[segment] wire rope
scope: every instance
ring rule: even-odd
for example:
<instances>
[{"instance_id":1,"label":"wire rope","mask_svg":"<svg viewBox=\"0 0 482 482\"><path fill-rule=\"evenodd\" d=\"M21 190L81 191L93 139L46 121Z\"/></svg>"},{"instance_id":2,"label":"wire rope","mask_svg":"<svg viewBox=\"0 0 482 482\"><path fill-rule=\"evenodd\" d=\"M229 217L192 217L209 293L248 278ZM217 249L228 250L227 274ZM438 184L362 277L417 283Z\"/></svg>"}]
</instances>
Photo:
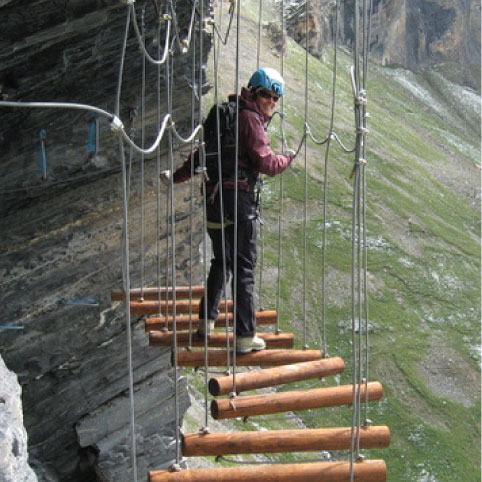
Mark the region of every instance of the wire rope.
<instances>
[{"instance_id":1,"label":"wire rope","mask_svg":"<svg viewBox=\"0 0 482 482\"><path fill-rule=\"evenodd\" d=\"M141 153L141 202L140 223L141 227L140 232L140 251L141 255L140 260L141 265L140 269L141 273L141 293L140 300L144 301L145 275L145 155ZM142 66L141 95L141 148L144 149L145 145L145 118L146 78L146 64L145 57L142 55ZM146 10L144 6L141 12L141 25L142 43L145 44L145 14Z\"/></svg>"},{"instance_id":2,"label":"wire rope","mask_svg":"<svg viewBox=\"0 0 482 482\"><path fill-rule=\"evenodd\" d=\"M282 256L283 252L282 236L283 222L284 181L284 177L282 173L279 176L279 199L278 222L278 262L277 285L276 307L277 315L275 329L275 333L280 333L280 325L279 321L280 317L281 293ZM281 30L282 33L281 38L280 69L281 78L284 74L284 44L285 40L284 23L284 0L280 0ZM284 126L283 122L284 118L284 100L281 96L281 103L280 126L282 141L282 147L285 148Z\"/></svg>"},{"instance_id":3,"label":"wire rope","mask_svg":"<svg viewBox=\"0 0 482 482\"><path fill-rule=\"evenodd\" d=\"M200 432L205 433L209 432L209 422L208 401L209 397L208 390L208 373L209 361L208 338L208 330L207 301L209 296L207 266L208 261L207 250L207 211L206 188L206 162L204 144L204 138L202 138L200 153L200 164L202 175L202 190L203 194L202 198L203 208L203 261L204 295L204 316L205 328L204 332L205 374L204 386L205 412L204 427L201 428ZM203 65L203 50L202 21L204 13L204 1L200 0L200 7L199 47L199 78L198 82L199 118L199 124L202 124L202 96L203 74L202 63ZM201 319L198 321L201 323Z\"/></svg>"},{"instance_id":4,"label":"wire rope","mask_svg":"<svg viewBox=\"0 0 482 482\"><path fill-rule=\"evenodd\" d=\"M133 364L132 359L132 340L130 310L130 296L126 296L125 310L126 320L127 353L128 365L128 377L130 410L130 446L131 460L133 475L133 481L137 482L137 459L136 448L135 425L134 394ZM127 179L126 166L123 142L119 136L119 145L122 168L123 206L123 247L124 251L123 256L123 271L124 289L125 293L130 294L129 255L128 213L127 186Z\"/></svg>"},{"instance_id":5,"label":"wire rope","mask_svg":"<svg viewBox=\"0 0 482 482\"><path fill-rule=\"evenodd\" d=\"M368 380L369 348L368 327L367 259L366 228L366 192L365 161L366 137L368 131L366 124L366 104L368 57L370 42L371 21L368 17L371 13L372 3L367 4L367 0L362 1L362 46L360 55L360 37L359 31L360 17L360 9L359 0L355 0L355 33L354 64L351 70L352 87L354 98L354 108L356 132L355 164L352 172L353 182L352 254L352 354L353 358L352 365L353 375L351 444L350 461L350 480L354 481L354 461L363 458L360 454L361 404L361 387L363 382L367 388ZM366 407L364 425L369 424ZM360 56L362 60L362 72L360 75ZM363 367L362 363L363 352L365 356L365 363ZM358 327L358 337L354 336ZM365 402L368 400L365 394Z\"/></svg>"},{"instance_id":6,"label":"wire rope","mask_svg":"<svg viewBox=\"0 0 482 482\"><path fill-rule=\"evenodd\" d=\"M123 270L124 291L127 295L125 304L126 314L127 359L128 371L129 402L130 412L130 448L131 462L134 482L137 482L137 461L136 446L135 423L134 383L133 370L133 358L132 339L130 315L130 271L129 260L128 201L128 184L126 162L124 149L124 145L119 135L119 145L122 168L123 215L123 232L122 237L123 257L122 272ZM115 108L116 116L119 116L120 110L120 102L123 73L126 49L129 30L130 16L130 10L128 10L126 17L126 25L122 44L119 69L117 83L118 81L115 103Z\"/></svg>"},{"instance_id":7,"label":"wire rope","mask_svg":"<svg viewBox=\"0 0 482 482\"><path fill-rule=\"evenodd\" d=\"M303 284L302 295L303 333L303 348L308 349L307 340L307 312L306 308L307 302L306 296L307 288L307 215L308 193L308 162L307 143L304 143L304 192L303 215ZM306 0L305 5L305 78L304 101L305 109L304 114L305 126L308 122L308 88L309 66L309 8L310 4L309 0Z\"/></svg>"},{"instance_id":8,"label":"wire rope","mask_svg":"<svg viewBox=\"0 0 482 482\"><path fill-rule=\"evenodd\" d=\"M134 4L134 0L127 0L129 10L132 14L132 22L138 43L141 50L143 54L150 63L156 65L161 65L165 63L168 56L169 50L169 43L171 27L171 19L168 14L161 15L158 19L160 24L161 21L166 21L167 25L165 35L164 51L161 56L160 51L160 38L158 35L158 59L154 59L147 51L143 42L142 41L142 35L139 29Z\"/></svg>"},{"instance_id":9,"label":"wire rope","mask_svg":"<svg viewBox=\"0 0 482 482\"><path fill-rule=\"evenodd\" d=\"M220 42L224 45L226 45L228 40L231 29L234 16L236 0L230 0L230 4L229 13L230 16L226 33L223 38L222 34L217 27L215 23L213 23L213 28Z\"/></svg>"},{"instance_id":10,"label":"wire rope","mask_svg":"<svg viewBox=\"0 0 482 482\"><path fill-rule=\"evenodd\" d=\"M239 85L240 59L240 41L241 19L241 2L238 0L236 14L236 36L235 69L236 116L235 117L235 175L234 204L235 208L234 213L234 220L233 261L233 309L233 345L234 347L232 361L233 359L233 389L231 394L232 398L236 396L237 353L236 354L238 340L237 339L237 308L238 276L237 278L238 262L237 258L238 252L238 184L239 174L238 170L239 166Z\"/></svg>"},{"instance_id":11,"label":"wire rope","mask_svg":"<svg viewBox=\"0 0 482 482\"><path fill-rule=\"evenodd\" d=\"M322 347L323 357L327 356L326 318L326 248L327 244L326 235L326 231L328 195L328 170L331 135L328 135L325 150L324 163L323 198L323 219L322 242L322 280L321 284L322 300L322 318L321 322L322 326ZM334 45L333 48L334 53L332 83L332 99L329 132L332 133L334 125L334 118L336 107L337 64L338 38L338 25L339 5L338 0L336 0L335 7Z\"/></svg>"},{"instance_id":12,"label":"wire rope","mask_svg":"<svg viewBox=\"0 0 482 482\"><path fill-rule=\"evenodd\" d=\"M194 177L195 173L194 168L194 155L193 155L195 147L194 141L192 141L190 154L191 158L190 169L190 201L189 224L189 300L193 298L192 294L193 278L193 245L194 241L193 222L194 200ZM196 75L196 38L195 34L193 38L192 51L191 74L192 75L191 82L191 131L193 131L195 126L195 106L196 98L194 85L196 85L195 77ZM192 302L189 306L189 350L192 346L192 316L193 318Z\"/></svg>"},{"instance_id":13,"label":"wire rope","mask_svg":"<svg viewBox=\"0 0 482 482\"><path fill-rule=\"evenodd\" d=\"M215 38L213 44L213 54L215 78L214 81L214 94L216 110L216 128L217 150L217 158L218 180L222 180L218 184L219 209L221 220L221 236L222 258L223 284L223 290L225 302L224 311L225 309L225 324L226 342L227 358L226 363L228 372L231 363L230 344L228 331L229 327L227 295L227 282L228 278L226 258L226 240L225 225L224 202L224 191L222 179L222 143L220 129L220 113L218 108L219 100L218 64L219 60L219 44L217 47Z\"/></svg>"},{"instance_id":14,"label":"wire rope","mask_svg":"<svg viewBox=\"0 0 482 482\"><path fill-rule=\"evenodd\" d=\"M258 295L259 309L264 311L263 294L263 276L264 266L265 250L264 227L263 229L264 222L262 217L263 213L262 193L263 187L263 175L260 174L258 180L257 192L258 202L258 207L259 235L261 247L261 251L259 267L259 282ZM256 69L258 70L260 67L261 41L261 29L263 14L263 0L259 0L258 28L257 37L257 52Z\"/></svg>"}]
</instances>

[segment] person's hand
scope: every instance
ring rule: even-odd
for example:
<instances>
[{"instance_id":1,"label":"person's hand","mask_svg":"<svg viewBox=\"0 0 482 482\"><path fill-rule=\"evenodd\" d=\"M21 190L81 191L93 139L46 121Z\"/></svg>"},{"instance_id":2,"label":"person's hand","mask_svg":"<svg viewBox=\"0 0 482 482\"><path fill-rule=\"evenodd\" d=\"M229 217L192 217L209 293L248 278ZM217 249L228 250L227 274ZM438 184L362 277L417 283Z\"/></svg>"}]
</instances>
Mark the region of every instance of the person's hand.
<instances>
[{"instance_id":1,"label":"person's hand","mask_svg":"<svg viewBox=\"0 0 482 482\"><path fill-rule=\"evenodd\" d=\"M171 176L172 178L171 171L169 170L164 170L160 172L160 178L161 182L167 187L170 186Z\"/></svg>"}]
</instances>

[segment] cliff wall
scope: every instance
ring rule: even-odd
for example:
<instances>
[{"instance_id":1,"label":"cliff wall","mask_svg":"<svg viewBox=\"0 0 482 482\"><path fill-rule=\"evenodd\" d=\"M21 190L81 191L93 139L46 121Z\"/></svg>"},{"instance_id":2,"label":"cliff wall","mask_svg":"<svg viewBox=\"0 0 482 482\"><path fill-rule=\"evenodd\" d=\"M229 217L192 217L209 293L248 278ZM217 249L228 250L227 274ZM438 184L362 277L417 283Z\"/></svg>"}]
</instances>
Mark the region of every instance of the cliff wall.
<instances>
[{"instance_id":1,"label":"cliff wall","mask_svg":"<svg viewBox=\"0 0 482 482\"><path fill-rule=\"evenodd\" d=\"M374 0L371 18L371 57L383 65L403 67L417 72L439 63L447 76L457 83L480 90L480 3L475 0L433 0ZM334 3L327 0L312 0L309 4L309 51L316 56L320 57L327 42L332 42L335 22ZM287 23L289 32L302 46L306 44L305 2L294 2L287 10ZM340 4L339 27L339 40L343 45L352 46L354 41L354 0Z\"/></svg>"},{"instance_id":2,"label":"cliff wall","mask_svg":"<svg viewBox=\"0 0 482 482\"><path fill-rule=\"evenodd\" d=\"M110 289L122 287L122 190L119 143L106 121L99 121L96 151L89 150L93 120L88 112L70 110L2 108L0 114L0 231L0 299L4 306L2 320L21 324L22 330L0 332L0 351L8 367L16 373L21 384L25 426L28 433L30 462L40 481L131 481L128 375L124 304L110 302ZM71 0L63 2L2 0L0 4L0 94L5 101L57 101L89 104L114 112L122 43L126 26L126 4L112 0ZM174 461L175 399L170 350L149 349L141 318L132 318L132 330L137 449L139 480L145 480L147 469L167 467ZM166 237L167 225L156 223L159 209L166 213L167 192L157 193L158 166L156 155L144 158L145 180L143 188L140 181L141 157L125 148L126 161L131 162L129 211L132 285L141 284L141 232L144 232L144 283L155 286L165 280L164 261L167 252ZM185 134L191 130L193 56L205 59L210 48L210 38L200 27L197 15L194 46L186 55L176 50L169 65L175 108L173 115L178 130ZM142 57L131 25L127 44L119 115L131 136L141 143L141 109ZM191 238L189 213L191 194L186 185L176 197L177 268L186 274ZM153 58L165 49L156 39L165 37L166 22L157 22L157 13L150 0L135 3L139 26L145 9L146 45ZM146 146L157 131L158 67L146 66ZM177 22L180 38L186 37L192 9L186 1L177 7ZM166 65L159 66L161 115L167 112ZM189 405L185 381L181 380L178 400L181 417ZM195 224L192 236L194 248L193 264L199 264L200 225ZM39 168L40 134L44 130L46 174L44 179ZM158 163L165 169L167 143L163 142ZM203 73L196 63L196 86ZM158 279L157 257L164 259ZM194 217L200 208L197 196L194 200ZM141 228L141 189L144 193L142 205L144 221ZM200 52L200 31L205 42ZM199 273L194 271L194 282L199 282ZM177 282L187 282L180 274Z\"/></svg>"}]
</instances>

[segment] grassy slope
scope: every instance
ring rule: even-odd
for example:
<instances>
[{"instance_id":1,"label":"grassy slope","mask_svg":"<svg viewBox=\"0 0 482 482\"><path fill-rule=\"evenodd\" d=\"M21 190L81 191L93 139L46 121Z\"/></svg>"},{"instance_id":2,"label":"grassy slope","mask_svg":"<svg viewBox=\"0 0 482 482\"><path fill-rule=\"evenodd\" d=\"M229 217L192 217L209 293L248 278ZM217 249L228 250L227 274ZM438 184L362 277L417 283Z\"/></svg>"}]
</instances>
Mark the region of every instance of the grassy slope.
<instances>
[{"instance_id":1,"label":"grassy slope","mask_svg":"<svg viewBox=\"0 0 482 482\"><path fill-rule=\"evenodd\" d=\"M393 438L389 449L365 454L387 460L390 481L475 481L480 479L480 324L480 244L479 199L476 195L480 173L478 115L469 92L469 106L454 94L456 88L447 84L435 71L424 76L371 66L368 93L371 131L368 146L367 189L368 261L370 293L369 306L371 331L370 378L384 383L385 398L370 407L369 417L377 424L389 424ZM334 143L330 149L327 218L327 337L329 354L343 356L348 368L336 383L351 383L351 333L345 329L351 322L350 276L351 210L352 185L348 178L353 162L353 155L346 155ZM281 318L283 327L302 339L302 288L304 160L301 154L294 167L283 175L284 199ZM308 142L307 297L308 340L319 341L321 320L320 298L323 185L325 149ZM284 69L288 87L284 104L288 142L293 147L299 143L304 121L304 50L288 40ZM332 54L330 50L322 62L309 58L309 124L317 138L326 136L331 106ZM276 295L276 269L278 261L278 209L280 177L267 180L264 197L265 219L265 287L263 295L265 308L274 306ZM352 60L348 52L339 51L335 130L348 146L353 143L353 112L348 70ZM257 1L243 1L241 65L240 81L242 86L256 66ZM220 93L224 96L234 90L234 32L225 48L219 70ZM349 408L306 416L305 423L310 426L338 426L352 423ZM264 34L261 64L279 67L279 58L272 53L269 38ZM279 147L279 123L273 122L269 130L274 148ZM208 95L204 105L209 106L213 100Z\"/></svg>"}]
</instances>

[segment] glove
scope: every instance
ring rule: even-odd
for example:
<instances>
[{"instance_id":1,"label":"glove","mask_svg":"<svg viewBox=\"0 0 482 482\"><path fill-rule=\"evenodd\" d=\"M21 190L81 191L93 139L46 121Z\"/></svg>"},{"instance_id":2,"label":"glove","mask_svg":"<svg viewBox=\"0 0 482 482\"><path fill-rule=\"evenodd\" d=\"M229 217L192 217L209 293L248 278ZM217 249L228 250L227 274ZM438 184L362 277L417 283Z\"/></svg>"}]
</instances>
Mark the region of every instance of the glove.
<instances>
[{"instance_id":1,"label":"glove","mask_svg":"<svg viewBox=\"0 0 482 482\"><path fill-rule=\"evenodd\" d=\"M293 158L295 157L296 153L294 150L290 149L284 149L286 150L282 153L286 156L289 156Z\"/></svg>"},{"instance_id":2,"label":"glove","mask_svg":"<svg viewBox=\"0 0 482 482\"><path fill-rule=\"evenodd\" d=\"M171 171L169 170L164 170L160 172L160 179L163 184L167 187L170 186L171 176L172 178Z\"/></svg>"}]
</instances>

